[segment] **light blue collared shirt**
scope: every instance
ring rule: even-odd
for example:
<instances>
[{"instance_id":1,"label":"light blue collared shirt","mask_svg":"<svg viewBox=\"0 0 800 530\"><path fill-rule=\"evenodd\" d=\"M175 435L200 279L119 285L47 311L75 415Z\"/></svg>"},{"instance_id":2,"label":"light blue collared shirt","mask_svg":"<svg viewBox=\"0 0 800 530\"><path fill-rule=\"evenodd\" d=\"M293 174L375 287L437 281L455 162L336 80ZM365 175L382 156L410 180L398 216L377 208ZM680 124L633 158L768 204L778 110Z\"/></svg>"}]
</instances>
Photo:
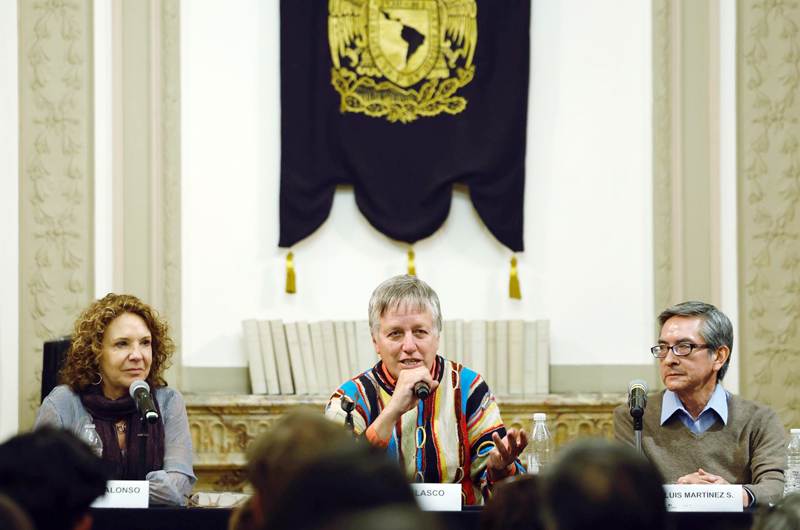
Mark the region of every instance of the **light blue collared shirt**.
<instances>
[{"instance_id":1,"label":"light blue collared shirt","mask_svg":"<svg viewBox=\"0 0 800 530\"><path fill-rule=\"evenodd\" d=\"M721 419L724 425L727 425L728 413L728 392L718 383L713 393L705 407L695 421L685 408L683 404L675 393L669 390L665 391L662 402L661 424L663 425L670 417L677 413L681 421L694 433L700 435L716 423L717 419Z\"/></svg>"}]
</instances>

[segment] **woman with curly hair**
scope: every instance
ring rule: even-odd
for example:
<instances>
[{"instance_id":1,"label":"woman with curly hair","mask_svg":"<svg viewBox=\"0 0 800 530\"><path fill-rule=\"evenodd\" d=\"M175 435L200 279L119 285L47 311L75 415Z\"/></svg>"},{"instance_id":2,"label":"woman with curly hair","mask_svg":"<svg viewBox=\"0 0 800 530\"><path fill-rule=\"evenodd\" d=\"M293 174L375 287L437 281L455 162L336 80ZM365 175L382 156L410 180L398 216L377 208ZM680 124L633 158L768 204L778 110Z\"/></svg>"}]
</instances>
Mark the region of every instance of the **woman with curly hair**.
<instances>
[{"instance_id":1,"label":"woman with curly hair","mask_svg":"<svg viewBox=\"0 0 800 530\"><path fill-rule=\"evenodd\" d=\"M184 401L180 393L168 387L163 376L176 347L168 334L169 326L152 308L134 296L112 294L90 304L75 322L71 345L59 376L60 384L46 397L38 411L34 428L45 425L68 429L79 435L85 425L94 423L103 443L103 457L116 465L115 478L122 480L137 479L141 422L139 413L128 389L134 381L145 380L150 386L160 421L145 427L150 430L146 450L146 477L150 485L150 501L154 504L182 505L197 480L193 473L191 439Z\"/></svg>"}]
</instances>

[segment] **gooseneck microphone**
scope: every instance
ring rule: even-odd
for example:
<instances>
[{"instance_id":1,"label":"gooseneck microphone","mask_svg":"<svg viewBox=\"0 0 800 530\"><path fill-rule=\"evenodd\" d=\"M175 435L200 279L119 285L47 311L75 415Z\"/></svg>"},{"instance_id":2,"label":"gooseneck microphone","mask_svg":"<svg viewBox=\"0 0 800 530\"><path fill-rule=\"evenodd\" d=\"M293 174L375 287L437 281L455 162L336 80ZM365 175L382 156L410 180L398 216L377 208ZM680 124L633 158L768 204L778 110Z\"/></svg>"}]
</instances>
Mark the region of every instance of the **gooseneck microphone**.
<instances>
[{"instance_id":1,"label":"gooseneck microphone","mask_svg":"<svg viewBox=\"0 0 800 530\"><path fill-rule=\"evenodd\" d=\"M137 408L143 418L145 418L151 425L160 419L152 397L150 393L150 388L146 381L136 381L130 386L129 393L134 400Z\"/></svg>"},{"instance_id":2,"label":"gooseneck microphone","mask_svg":"<svg viewBox=\"0 0 800 530\"><path fill-rule=\"evenodd\" d=\"M414 387L414 395L421 400L425 400L430 394L430 388L428 384L423 381L419 381Z\"/></svg>"},{"instance_id":3,"label":"gooseneck microphone","mask_svg":"<svg viewBox=\"0 0 800 530\"><path fill-rule=\"evenodd\" d=\"M630 382L628 390L628 402L631 416L634 418L640 418L643 416L647 401L648 386L646 382L640 379L636 379Z\"/></svg>"},{"instance_id":4,"label":"gooseneck microphone","mask_svg":"<svg viewBox=\"0 0 800 530\"><path fill-rule=\"evenodd\" d=\"M646 397L648 392L648 386L646 382L640 379L636 379L630 382L628 390L628 402L631 415L633 419L633 426L635 437L635 448L638 453L642 454L642 442L643 416L647 401Z\"/></svg>"}]
</instances>

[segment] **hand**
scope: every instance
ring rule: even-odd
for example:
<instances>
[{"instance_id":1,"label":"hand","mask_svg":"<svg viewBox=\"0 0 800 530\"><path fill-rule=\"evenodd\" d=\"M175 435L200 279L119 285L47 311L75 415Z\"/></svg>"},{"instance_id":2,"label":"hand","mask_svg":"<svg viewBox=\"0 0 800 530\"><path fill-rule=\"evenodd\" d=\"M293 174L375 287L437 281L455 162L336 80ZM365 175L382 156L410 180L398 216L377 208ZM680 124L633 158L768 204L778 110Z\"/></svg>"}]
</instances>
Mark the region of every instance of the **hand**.
<instances>
[{"instance_id":1,"label":"hand","mask_svg":"<svg viewBox=\"0 0 800 530\"><path fill-rule=\"evenodd\" d=\"M679 478L676 482L678 484L709 484L726 485L731 484L722 477L706 472L700 468L697 472ZM748 507L751 501L750 496L746 489L742 488L742 497L743 507Z\"/></svg>"},{"instance_id":2,"label":"hand","mask_svg":"<svg viewBox=\"0 0 800 530\"><path fill-rule=\"evenodd\" d=\"M440 382L433 380L428 368L418 368L411 370L402 370L399 375L391 398L383 410L373 424L380 440L388 440L397 422L402 415L416 407L420 401L414 393L414 386L421 381L427 382L432 395L438 387Z\"/></svg>"},{"instance_id":3,"label":"hand","mask_svg":"<svg viewBox=\"0 0 800 530\"><path fill-rule=\"evenodd\" d=\"M712 484L725 485L730 484L724 478L710 473L708 473L701 469L696 472L682 477L677 480L676 484Z\"/></svg>"},{"instance_id":4,"label":"hand","mask_svg":"<svg viewBox=\"0 0 800 530\"><path fill-rule=\"evenodd\" d=\"M527 433L521 428L518 434L514 428L508 430L506 436L501 440L497 432L493 433L492 438L496 447L490 451L487 466L493 477L503 478L513 471L511 467L528 444Z\"/></svg>"}]
</instances>

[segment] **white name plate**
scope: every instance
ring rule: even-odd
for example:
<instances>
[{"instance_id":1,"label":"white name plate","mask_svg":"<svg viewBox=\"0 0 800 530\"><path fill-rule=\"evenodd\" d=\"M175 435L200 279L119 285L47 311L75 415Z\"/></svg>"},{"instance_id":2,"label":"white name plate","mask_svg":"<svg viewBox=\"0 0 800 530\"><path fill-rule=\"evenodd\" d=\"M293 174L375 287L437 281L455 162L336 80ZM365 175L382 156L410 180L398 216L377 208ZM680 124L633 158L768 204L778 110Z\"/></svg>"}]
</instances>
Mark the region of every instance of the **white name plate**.
<instances>
[{"instance_id":1,"label":"white name plate","mask_svg":"<svg viewBox=\"0 0 800 530\"><path fill-rule=\"evenodd\" d=\"M96 499L91 506L95 508L148 508L149 504L149 481L145 480L141 481L123 480L112 480L107 482L104 495Z\"/></svg>"},{"instance_id":2,"label":"white name plate","mask_svg":"<svg viewBox=\"0 0 800 530\"><path fill-rule=\"evenodd\" d=\"M416 500L421 509L427 511L461 511L462 487L458 484L436 484L414 483L411 485Z\"/></svg>"},{"instance_id":3,"label":"white name plate","mask_svg":"<svg viewBox=\"0 0 800 530\"><path fill-rule=\"evenodd\" d=\"M686 512L743 512L743 490L741 485L664 485L667 511Z\"/></svg>"}]
</instances>

